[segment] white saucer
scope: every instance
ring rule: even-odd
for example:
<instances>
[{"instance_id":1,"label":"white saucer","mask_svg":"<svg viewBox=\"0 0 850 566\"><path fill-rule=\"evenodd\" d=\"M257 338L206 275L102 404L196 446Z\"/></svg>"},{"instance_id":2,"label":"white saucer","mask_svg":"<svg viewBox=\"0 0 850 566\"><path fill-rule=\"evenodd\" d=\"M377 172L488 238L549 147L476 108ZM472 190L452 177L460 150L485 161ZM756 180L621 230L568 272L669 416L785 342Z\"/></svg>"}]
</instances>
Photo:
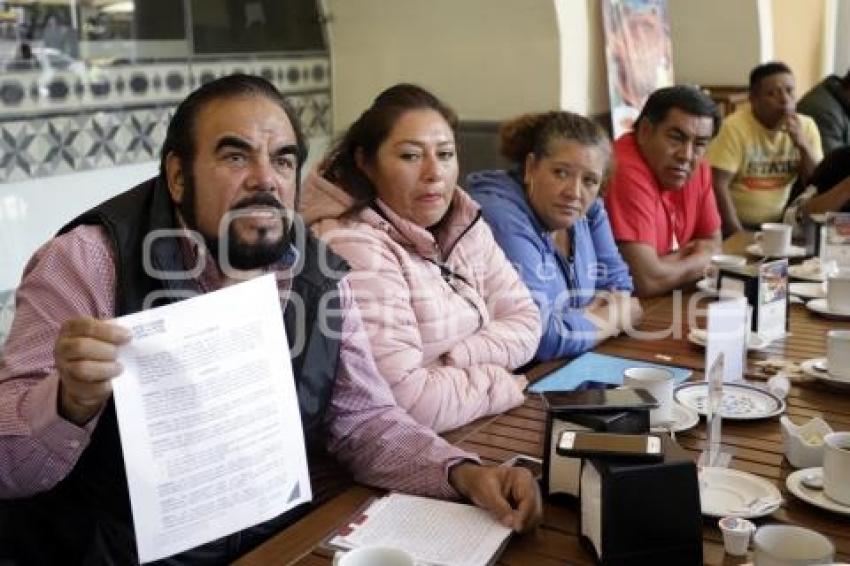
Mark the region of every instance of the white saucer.
<instances>
[{"instance_id":1,"label":"white saucer","mask_svg":"<svg viewBox=\"0 0 850 566\"><path fill-rule=\"evenodd\" d=\"M750 332L747 348L748 351L761 351L770 345L770 341L763 338L757 334ZM706 343L706 332L704 329L692 328L687 337L690 342L701 347L705 347Z\"/></svg>"},{"instance_id":2,"label":"white saucer","mask_svg":"<svg viewBox=\"0 0 850 566\"><path fill-rule=\"evenodd\" d=\"M816 271L806 267L805 265L791 265L788 269L789 275L794 278L814 282L822 282L826 280L826 276L822 270L818 268Z\"/></svg>"},{"instance_id":3,"label":"white saucer","mask_svg":"<svg viewBox=\"0 0 850 566\"><path fill-rule=\"evenodd\" d=\"M752 420L768 418L783 413L786 407L785 401L769 391L743 382L725 382L723 386L723 394L720 412L722 418L730 420ZM708 382L687 382L680 385L675 389L674 399L680 403L696 411L701 415L705 415L707 411L708 397Z\"/></svg>"},{"instance_id":4,"label":"white saucer","mask_svg":"<svg viewBox=\"0 0 850 566\"><path fill-rule=\"evenodd\" d=\"M791 245L784 253L772 255L767 255L763 253L761 245L757 243L754 243L749 245L745 248L746 252L751 255L765 257L780 257L797 258L806 256L806 248L799 246Z\"/></svg>"},{"instance_id":5,"label":"white saucer","mask_svg":"<svg viewBox=\"0 0 850 566\"><path fill-rule=\"evenodd\" d=\"M826 298L821 299L814 299L806 303L806 308L820 315L828 318L843 319L850 319L850 311L834 311L829 309Z\"/></svg>"},{"instance_id":6,"label":"white saucer","mask_svg":"<svg viewBox=\"0 0 850 566\"><path fill-rule=\"evenodd\" d=\"M698 424L700 418L698 413L694 410L679 403L674 402L672 406L672 413L673 421L666 426L651 427L651 432L659 433L666 432L681 432L692 428Z\"/></svg>"},{"instance_id":7,"label":"white saucer","mask_svg":"<svg viewBox=\"0 0 850 566\"><path fill-rule=\"evenodd\" d=\"M748 519L768 515L774 512L782 503L781 493L772 483L758 476L749 473L727 468L713 467L704 467L699 473L699 488L702 514L713 517L735 516Z\"/></svg>"},{"instance_id":8,"label":"white saucer","mask_svg":"<svg viewBox=\"0 0 850 566\"><path fill-rule=\"evenodd\" d=\"M815 378L828 384L844 388L850 388L850 380L835 378L826 370L819 369L818 365L825 364L827 358L814 358L803 361L800 365L801 370L804 374Z\"/></svg>"},{"instance_id":9,"label":"white saucer","mask_svg":"<svg viewBox=\"0 0 850 566\"><path fill-rule=\"evenodd\" d=\"M811 489L802 484L801 479L805 476L811 473L822 472L822 467L799 469L786 477L786 485L788 489L792 494L805 502L820 508L837 513L850 516L850 506L844 505L827 497L822 490Z\"/></svg>"},{"instance_id":10,"label":"white saucer","mask_svg":"<svg viewBox=\"0 0 850 566\"><path fill-rule=\"evenodd\" d=\"M807 299L816 299L825 298L826 294L822 284L815 282L791 282L789 285L789 292L794 295Z\"/></svg>"}]
</instances>

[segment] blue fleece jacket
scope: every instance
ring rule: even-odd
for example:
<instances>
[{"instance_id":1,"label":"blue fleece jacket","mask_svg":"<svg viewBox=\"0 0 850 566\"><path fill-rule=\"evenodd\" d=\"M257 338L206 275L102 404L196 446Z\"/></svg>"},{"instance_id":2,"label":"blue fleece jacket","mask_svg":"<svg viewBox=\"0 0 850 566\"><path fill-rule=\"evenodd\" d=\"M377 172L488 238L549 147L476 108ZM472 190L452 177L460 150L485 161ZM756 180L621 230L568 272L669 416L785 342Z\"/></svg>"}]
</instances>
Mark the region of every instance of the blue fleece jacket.
<instances>
[{"instance_id":1,"label":"blue fleece jacket","mask_svg":"<svg viewBox=\"0 0 850 566\"><path fill-rule=\"evenodd\" d=\"M552 238L526 200L517 170L507 171L483 171L470 174L467 178L467 192L481 204L482 215L489 224L497 241L529 289L541 312L543 332L536 356L539 361L562 357L574 357L594 347L597 327L584 315L584 309L592 300L597 290L633 290L632 281L627 268L614 242L607 214L601 199L597 199L590 207L585 217L576 221L571 229L572 255L566 258L557 249Z\"/></svg>"}]
</instances>

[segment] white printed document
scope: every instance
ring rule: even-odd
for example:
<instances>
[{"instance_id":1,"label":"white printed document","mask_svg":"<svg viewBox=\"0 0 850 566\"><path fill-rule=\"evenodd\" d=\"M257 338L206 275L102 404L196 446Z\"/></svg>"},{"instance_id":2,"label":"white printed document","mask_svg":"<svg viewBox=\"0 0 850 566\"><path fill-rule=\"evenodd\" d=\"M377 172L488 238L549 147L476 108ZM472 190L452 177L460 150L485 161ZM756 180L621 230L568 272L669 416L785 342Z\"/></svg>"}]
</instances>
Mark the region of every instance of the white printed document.
<instances>
[{"instance_id":1,"label":"white printed document","mask_svg":"<svg viewBox=\"0 0 850 566\"><path fill-rule=\"evenodd\" d=\"M347 549L370 545L387 546L402 549L414 556L417 565L428 566L479 566L493 563L501 551L512 531L497 521L487 512L476 506L397 493L393 493L375 501L338 534L329 541L332 545Z\"/></svg>"},{"instance_id":2,"label":"white printed document","mask_svg":"<svg viewBox=\"0 0 850 566\"><path fill-rule=\"evenodd\" d=\"M112 382L140 562L161 559L267 520L312 498L298 403L275 278L269 275L181 302L119 318L117 322L132 331L133 339L118 352L125 371Z\"/></svg>"}]
</instances>

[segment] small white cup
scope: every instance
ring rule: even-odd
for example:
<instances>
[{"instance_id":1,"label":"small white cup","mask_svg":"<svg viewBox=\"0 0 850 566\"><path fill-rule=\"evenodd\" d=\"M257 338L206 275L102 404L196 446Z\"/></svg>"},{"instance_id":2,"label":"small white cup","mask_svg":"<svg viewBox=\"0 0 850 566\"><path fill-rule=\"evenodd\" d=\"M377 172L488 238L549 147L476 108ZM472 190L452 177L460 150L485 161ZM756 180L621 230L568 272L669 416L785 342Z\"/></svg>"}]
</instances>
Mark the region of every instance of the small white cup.
<instances>
[{"instance_id":1,"label":"small white cup","mask_svg":"<svg viewBox=\"0 0 850 566\"><path fill-rule=\"evenodd\" d=\"M766 525L759 528L756 532L753 539L754 547L754 566L798 566L820 564L832 564L834 553L834 546L828 538L816 531L793 525Z\"/></svg>"},{"instance_id":2,"label":"small white cup","mask_svg":"<svg viewBox=\"0 0 850 566\"><path fill-rule=\"evenodd\" d=\"M827 306L831 312L850 313L850 269L840 269L830 274L827 278L826 294L827 298Z\"/></svg>"},{"instance_id":3,"label":"small white cup","mask_svg":"<svg viewBox=\"0 0 850 566\"><path fill-rule=\"evenodd\" d=\"M850 506L850 432L834 432L824 436L824 458L823 463L824 493L828 498L844 505Z\"/></svg>"},{"instance_id":4,"label":"small white cup","mask_svg":"<svg viewBox=\"0 0 850 566\"><path fill-rule=\"evenodd\" d=\"M834 329L827 332L827 369L830 376L835 379L850 381L850 330L840 330Z\"/></svg>"},{"instance_id":5,"label":"small white cup","mask_svg":"<svg viewBox=\"0 0 850 566\"><path fill-rule=\"evenodd\" d=\"M791 246L792 228L790 225L781 223L765 223L761 225L761 231L756 234L756 241L760 243L762 253L766 256L782 256L786 255Z\"/></svg>"},{"instance_id":6,"label":"small white cup","mask_svg":"<svg viewBox=\"0 0 850 566\"><path fill-rule=\"evenodd\" d=\"M741 556L746 555L750 539L756 528L754 524L749 520L737 517L723 517L718 523L722 533L726 553L733 556Z\"/></svg>"},{"instance_id":7,"label":"small white cup","mask_svg":"<svg viewBox=\"0 0 850 566\"><path fill-rule=\"evenodd\" d=\"M413 556L403 550L397 548L382 546L363 546L347 552L338 552L334 555L333 566L414 566L414 560Z\"/></svg>"},{"instance_id":8,"label":"small white cup","mask_svg":"<svg viewBox=\"0 0 850 566\"><path fill-rule=\"evenodd\" d=\"M671 371L661 368L629 368L624 371L624 385L636 389L645 389L658 401L659 407L650 411L650 426L660 426L672 420L672 412L674 381L674 376Z\"/></svg>"}]
</instances>

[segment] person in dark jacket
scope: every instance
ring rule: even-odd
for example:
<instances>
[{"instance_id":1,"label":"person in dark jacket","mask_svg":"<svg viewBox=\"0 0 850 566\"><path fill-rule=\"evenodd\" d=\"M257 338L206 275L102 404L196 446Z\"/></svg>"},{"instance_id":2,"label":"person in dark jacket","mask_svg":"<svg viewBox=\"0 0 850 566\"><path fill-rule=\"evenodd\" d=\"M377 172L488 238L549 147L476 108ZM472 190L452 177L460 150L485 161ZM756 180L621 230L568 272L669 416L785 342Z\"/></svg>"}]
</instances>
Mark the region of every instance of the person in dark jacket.
<instances>
[{"instance_id":1,"label":"person in dark jacket","mask_svg":"<svg viewBox=\"0 0 850 566\"><path fill-rule=\"evenodd\" d=\"M840 147L850 145L850 69L844 77L833 75L827 77L808 92L800 99L797 105L797 111L813 118L820 133L823 151L825 155Z\"/></svg>"},{"instance_id":2,"label":"person in dark jacket","mask_svg":"<svg viewBox=\"0 0 850 566\"><path fill-rule=\"evenodd\" d=\"M543 332L536 356L540 360L580 355L606 338L617 334L637 321L641 314L639 301L632 297L632 279L614 241L604 205L598 194L609 165L611 151L609 140L600 127L584 117L568 112L555 112L522 115L504 124L501 129L501 153L516 165L511 170L474 172L467 179L468 191L479 203L496 239L517 269L541 311Z\"/></svg>"}]
</instances>

